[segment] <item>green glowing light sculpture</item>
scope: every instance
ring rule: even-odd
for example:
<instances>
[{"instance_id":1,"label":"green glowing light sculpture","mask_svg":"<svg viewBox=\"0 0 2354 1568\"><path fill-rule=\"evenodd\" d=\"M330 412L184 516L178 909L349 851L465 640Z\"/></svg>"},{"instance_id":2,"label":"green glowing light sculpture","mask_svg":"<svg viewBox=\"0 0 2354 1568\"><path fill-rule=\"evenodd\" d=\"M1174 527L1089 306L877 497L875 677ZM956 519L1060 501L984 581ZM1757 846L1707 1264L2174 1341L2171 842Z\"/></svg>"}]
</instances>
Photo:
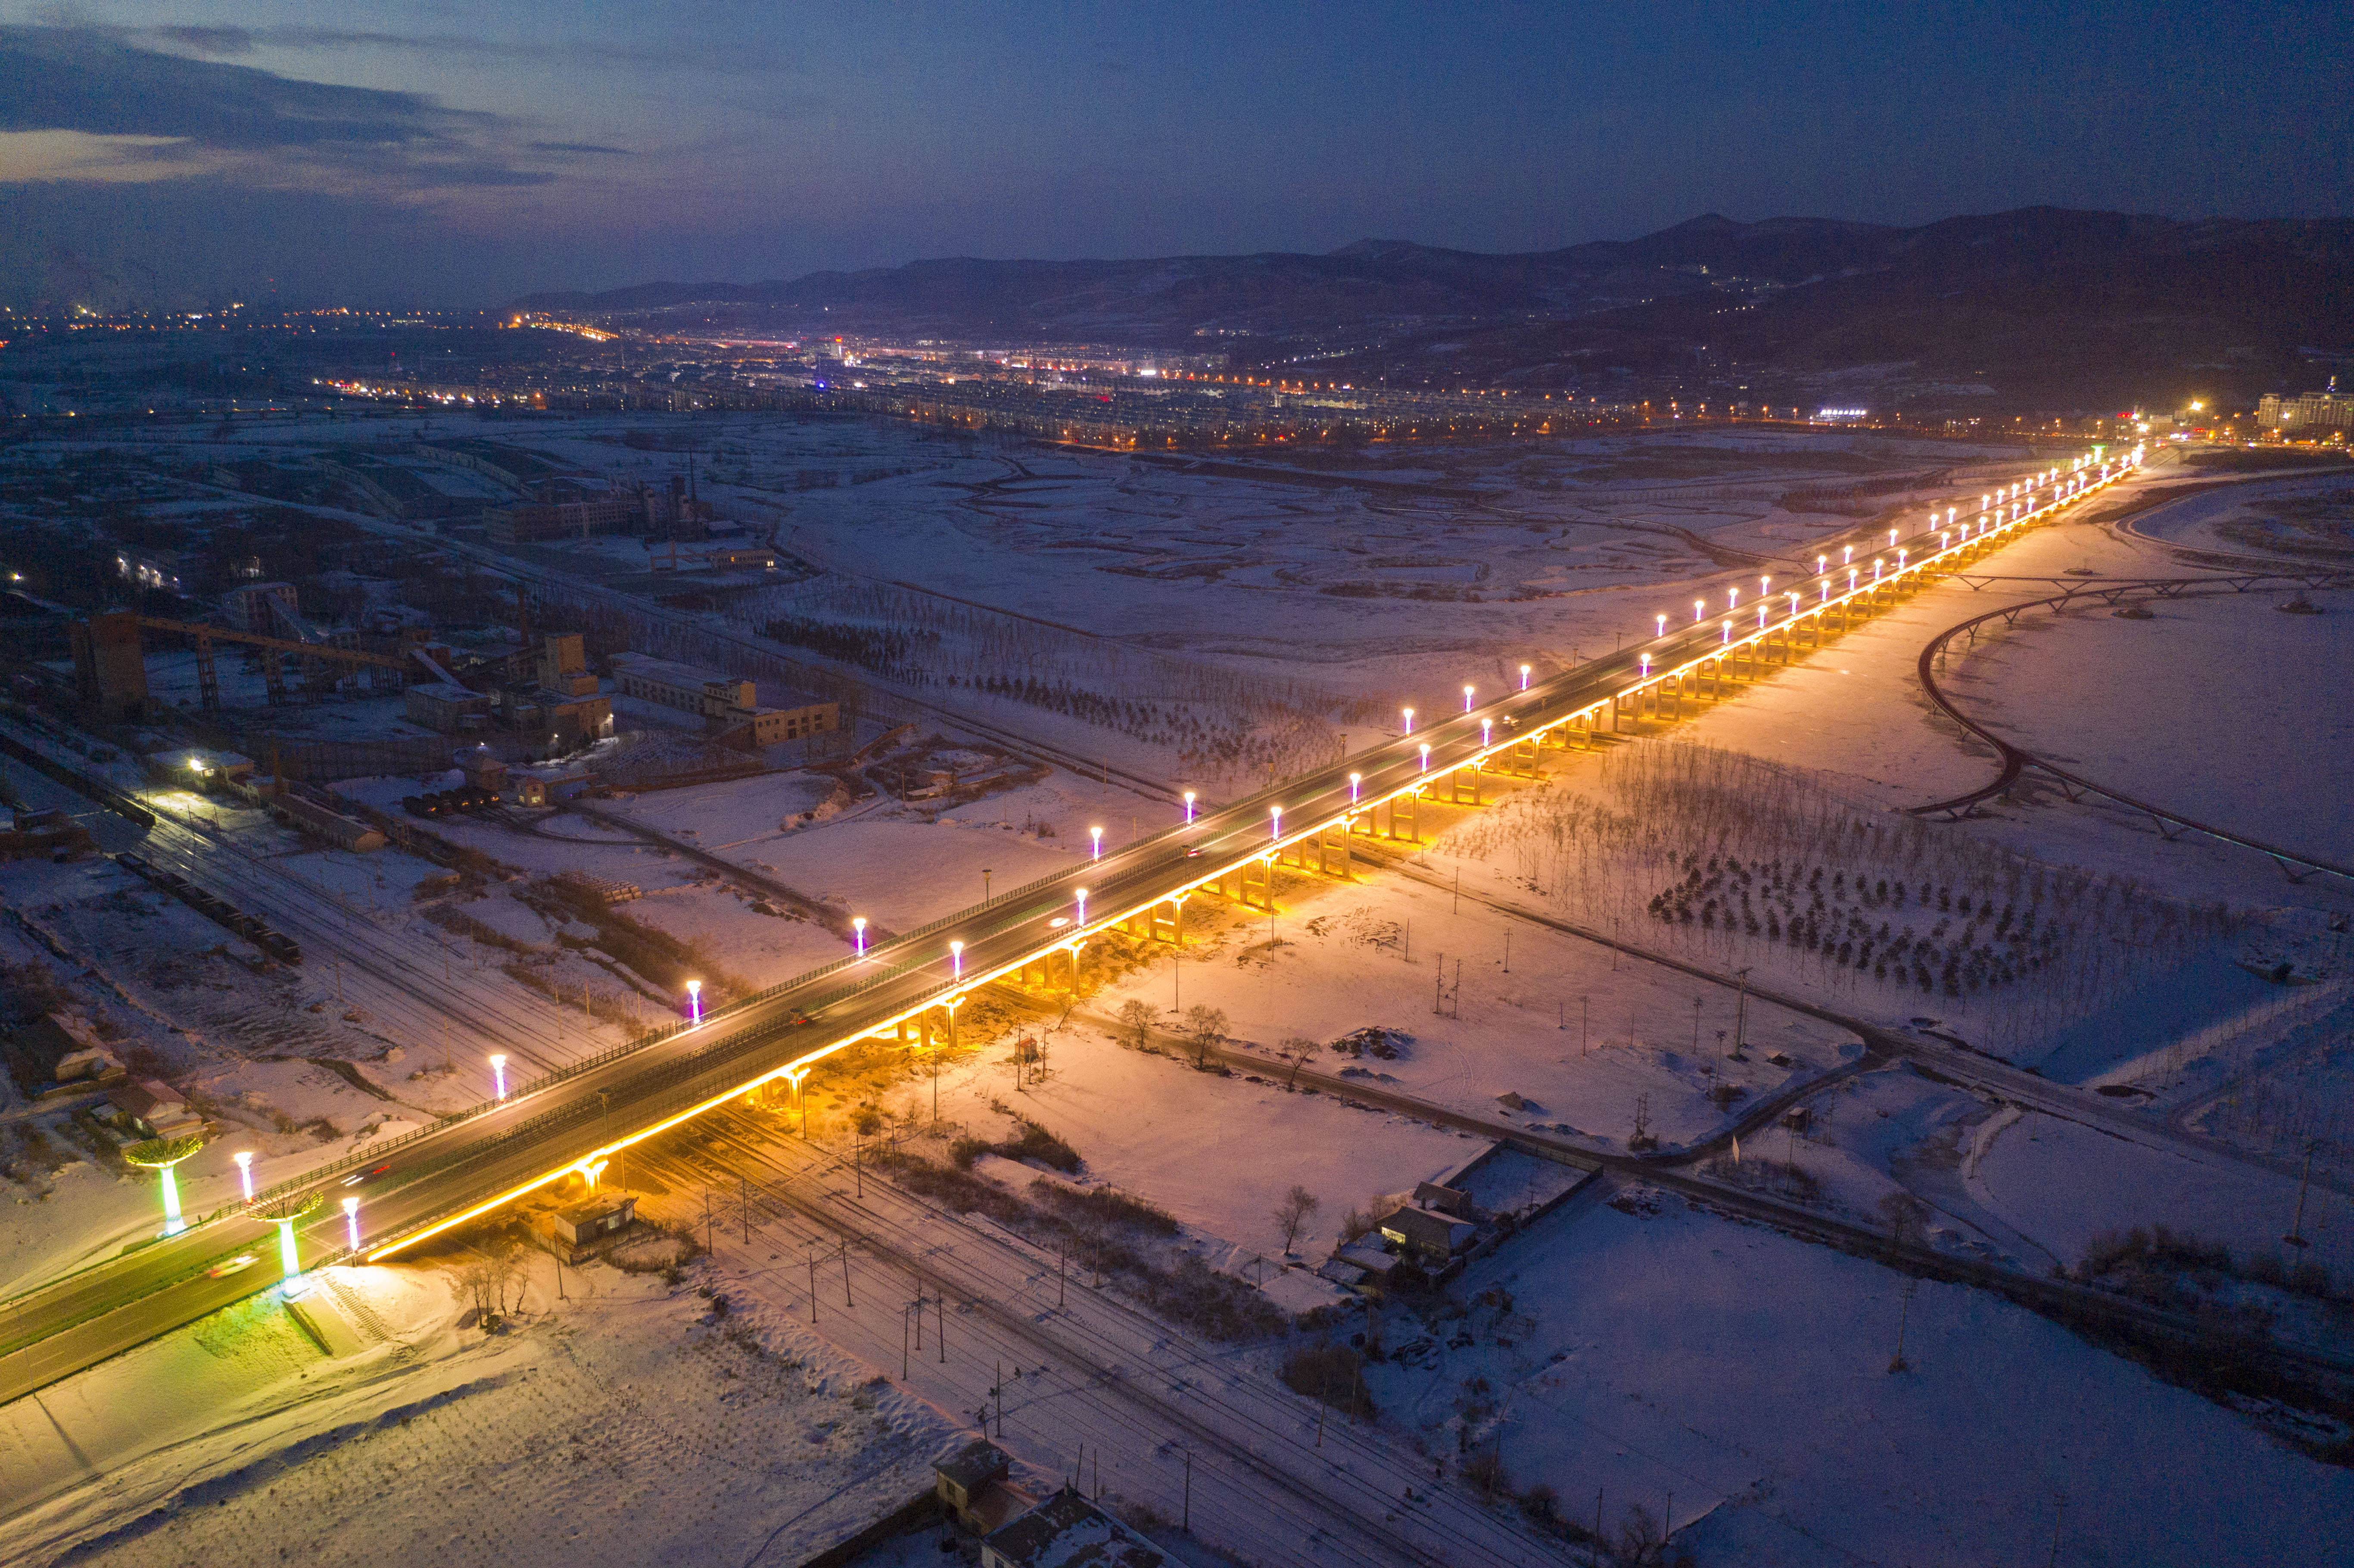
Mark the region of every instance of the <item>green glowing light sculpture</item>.
<instances>
[{"instance_id":1,"label":"green glowing light sculpture","mask_svg":"<svg viewBox=\"0 0 2354 1568\"><path fill-rule=\"evenodd\" d=\"M207 1141L200 1134L181 1137L152 1139L130 1146L122 1151L125 1163L158 1171L165 1217L164 1236L175 1235L186 1229L173 1168L196 1154Z\"/></svg>"},{"instance_id":2,"label":"green glowing light sculpture","mask_svg":"<svg viewBox=\"0 0 2354 1568\"><path fill-rule=\"evenodd\" d=\"M256 1217L278 1225L282 1276L281 1287L286 1296L300 1296L309 1284L301 1271L294 1226L300 1222L323 1206L324 1197L317 1192L292 1194L256 1210Z\"/></svg>"}]
</instances>

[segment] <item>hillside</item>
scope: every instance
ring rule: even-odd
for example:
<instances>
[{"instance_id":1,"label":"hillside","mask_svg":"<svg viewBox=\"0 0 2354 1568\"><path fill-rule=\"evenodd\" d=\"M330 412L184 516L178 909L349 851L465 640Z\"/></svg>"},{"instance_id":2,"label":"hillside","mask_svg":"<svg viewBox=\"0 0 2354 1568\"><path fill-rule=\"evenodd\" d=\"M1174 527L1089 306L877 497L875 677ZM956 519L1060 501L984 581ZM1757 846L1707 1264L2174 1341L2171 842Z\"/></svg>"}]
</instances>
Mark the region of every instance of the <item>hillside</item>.
<instances>
[{"instance_id":1,"label":"hillside","mask_svg":"<svg viewBox=\"0 0 2354 1568\"><path fill-rule=\"evenodd\" d=\"M2338 355L2354 345L2354 220L2203 220L2028 207L1904 228L1812 217L1741 223L1712 214L1631 241L1597 241L1545 252L1492 255L1369 238L1320 256L1290 253L1065 261L949 259L745 285L652 283L596 294L539 294L517 302L527 308L802 328L820 316L829 331L995 342L1090 342L1171 351L1214 341L1245 364L1279 365L1309 348L1338 374L1544 386L1576 385L1590 375L1693 368L1805 377L1850 366L1908 364L1918 380L1975 382L2024 397L2107 398L2200 387L2225 397L2298 379L2300 348Z\"/></svg>"}]
</instances>

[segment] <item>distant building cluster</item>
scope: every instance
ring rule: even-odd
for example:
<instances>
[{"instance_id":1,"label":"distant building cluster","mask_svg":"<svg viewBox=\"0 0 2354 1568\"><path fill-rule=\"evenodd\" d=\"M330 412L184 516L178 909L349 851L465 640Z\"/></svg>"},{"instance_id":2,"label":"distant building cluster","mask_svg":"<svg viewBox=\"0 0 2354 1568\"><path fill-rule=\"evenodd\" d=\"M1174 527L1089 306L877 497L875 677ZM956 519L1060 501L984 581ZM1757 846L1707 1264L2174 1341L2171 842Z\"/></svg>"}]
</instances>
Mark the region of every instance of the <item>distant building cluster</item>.
<instances>
[{"instance_id":1,"label":"distant building cluster","mask_svg":"<svg viewBox=\"0 0 2354 1568\"><path fill-rule=\"evenodd\" d=\"M2334 386L2329 389L2288 396L2267 394L2259 400L2258 421L2264 429L2285 433L2300 429L2332 429L2343 431L2354 428L2354 395L2335 390Z\"/></svg>"}]
</instances>

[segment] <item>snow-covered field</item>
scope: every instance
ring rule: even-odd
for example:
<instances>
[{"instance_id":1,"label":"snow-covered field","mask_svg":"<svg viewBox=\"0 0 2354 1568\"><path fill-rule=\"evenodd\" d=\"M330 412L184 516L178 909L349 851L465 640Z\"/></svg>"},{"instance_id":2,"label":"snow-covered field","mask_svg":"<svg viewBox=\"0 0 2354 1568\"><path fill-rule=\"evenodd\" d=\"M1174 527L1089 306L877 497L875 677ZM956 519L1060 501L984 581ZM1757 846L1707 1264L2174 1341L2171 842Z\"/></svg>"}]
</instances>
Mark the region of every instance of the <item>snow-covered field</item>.
<instances>
[{"instance_id":1,"label":"snow-covered field","mask_svg":"<svg viewBox=\"0 0 2354 1568\"><path fill-rule=\"evenodd\" d=\"M940 1415L791 1323L751 1310L716 1320L695 1290L602 1267L566 1270L560 1299L552 1258L530 1252L525 1313L499 1334L458 1327L466 1305L445 1268L342 1269L302 1299L299 1321L273 1289L0 1413L0 1562L134 1564L274 1560L279 1549L324 1564L404 1561L556 1564L803 1560L929 1487L929 1462L953 1432Z\"/></svg>"},{"instance_id":2,"label":"snow-covered field","mask_svg":"<svg viewBox=\"0 0 2354 1568\"><path fill-rule=\"evenodd\" d=\"M2101 608L2058 617L2031 615L1956 665L1951 686L1967 694L1967 711L2020 746L2103 784L2230 831L2344 865L2354 865L2354 816L2348 813L2342 759L2354 746L2354 689L2320 673L2354 666L2354 591L2313 591L2319 615L2281 613L2295 589L2275 585L2244 594L2165 600L2147 606L2151 619L2122 619Z\"/></svg>"},{"instance_id":3,"label":"snow-covered field","mask_svg":"<svg viewBox=\"0 0 2354 1568\"><path fill-rule=\"evenodd\" d=\"M1673 1512L1679 1541L1702 1563L1908 1563L1925 1568L2049 1561L2057 1530L2060 1563L2193 1567L2325 1561L2354 1528L2354 1475L2297 1456L2243 1417L2180 1390L2023 1310L1963 1287L1922 1282L1907 1307L1905 1276L1759 1228L1694 1213L1676 1199L1624 1188L1625 1208L1582 1195L1494 1257L1475 1265L1453 1292L1472 1311L1422 1339L1421 1350L1369 1369L1375 1398L1448 1450L1498 1444L1514 1486L1551 1485L1566 1514L1617 1525L1628 1504ZM1476 1305L1491 1287L1510 1294L1509 1310ZM1397 1323L1384 1337L1393 1353L1412 1343ZM1892 1373L1901 1319L1907 1371Z\"/></svg>"}]
</instances>

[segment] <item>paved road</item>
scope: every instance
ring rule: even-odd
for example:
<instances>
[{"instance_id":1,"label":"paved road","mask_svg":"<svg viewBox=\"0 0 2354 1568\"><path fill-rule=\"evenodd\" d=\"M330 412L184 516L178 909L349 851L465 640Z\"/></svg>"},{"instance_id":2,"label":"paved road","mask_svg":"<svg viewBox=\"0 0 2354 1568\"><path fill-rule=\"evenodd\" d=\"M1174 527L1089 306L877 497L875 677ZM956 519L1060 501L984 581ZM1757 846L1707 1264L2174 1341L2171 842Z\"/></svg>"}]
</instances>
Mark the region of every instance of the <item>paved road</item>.
<instances>
[{"instance_id":1,"label":"paved road","mask_svg":"<svg viewBox=\"0 0 2354 1568\"><path fill-rule=\"evenodd\" d=\"M762 1077L799 1071L858 1040L1107 925L1186 892L1288 840L1308 836L1368 802L1411 792L1536 730L1582 714L1606 714L1623 694L1668 674L1763 648L1767 636L1808 617L1845 613L1963 566L2134 471L2120 464L2102 477L2091 471L2003 499L1985 527L1961 518L1968 538L1931 527L1892 541L1883 534L1818 542L1829 570L1786 581L1759 617L1753 595L1640 645L1447 715L1425 715L1413 731L1348 761L1293 779L881 945L862 959L821 969L735 1004L695 1027L524 1086L511 1100L430 1128L385 1150L382 1172L332 1170L310 1184L328 1202L302 1228L305 1262L346 1249L341 1198L360 1199L362 1248L373 1257L504 1202L614 1147L726 1102ZM260 1246L265 1227L242 1214L211 1223L0 1305L0 1403L203 1315L218 1305L203 1270L217 1258ZM83 1324L77 1355L32 1353L39 1342ZM254 1268L239 1277L260 1288L275 1269Z\"/></svg>"}]
</instances>

